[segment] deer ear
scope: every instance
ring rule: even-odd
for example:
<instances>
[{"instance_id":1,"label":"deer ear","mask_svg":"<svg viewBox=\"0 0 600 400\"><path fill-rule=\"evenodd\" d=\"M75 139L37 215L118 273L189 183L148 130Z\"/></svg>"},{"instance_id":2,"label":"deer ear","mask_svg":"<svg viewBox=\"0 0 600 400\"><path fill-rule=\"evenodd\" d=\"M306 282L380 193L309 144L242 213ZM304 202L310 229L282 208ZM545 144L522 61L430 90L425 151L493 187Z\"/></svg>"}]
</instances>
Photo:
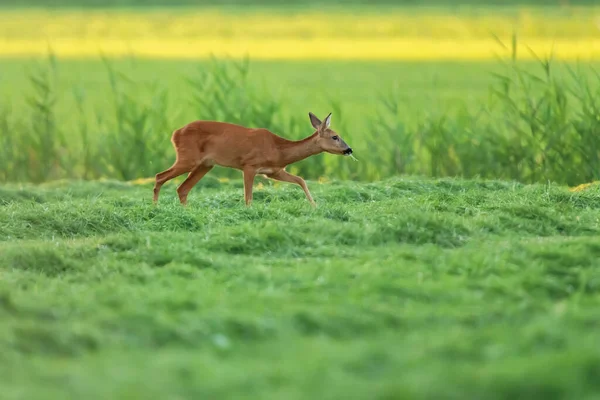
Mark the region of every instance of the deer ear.
<instances>
[{"instance_id":1,"label":"deer ear","mask_svg":"<svg viewBox=\"0 0 600 400\"><path fill-rule=\"evenodd\" d=\"M330 112L324 120L322 126L323 129L326 129L330 127L331 119L331 114Z\"/></svg>"},{"instance_id":2,"label":"deer ear","mask_svg":"<svg viewBox=\"0 0 600 400\"><path fill-rule=\"evenodd\" d=\"M322 122L311 112L309 112L309 117L313 128L318 130L321 126Z\"/></svg>"}]
</instances>

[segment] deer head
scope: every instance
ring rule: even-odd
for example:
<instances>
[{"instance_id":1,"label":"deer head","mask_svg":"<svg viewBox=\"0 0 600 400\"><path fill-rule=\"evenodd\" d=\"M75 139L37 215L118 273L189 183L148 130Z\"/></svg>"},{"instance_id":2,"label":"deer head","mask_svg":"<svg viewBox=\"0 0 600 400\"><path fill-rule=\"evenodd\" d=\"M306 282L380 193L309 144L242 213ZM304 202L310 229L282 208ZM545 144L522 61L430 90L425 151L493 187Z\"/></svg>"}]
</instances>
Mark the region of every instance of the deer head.
<instances>
[{"instance_id":1,"label":"deer head","mask_svg":"<svg viewBox=\"0 0 600 400\"><path fill-rule=\"evenodd\" d=\"M348 155L352 154L352 150L342 138L339 134L330 128L331 118L331 113L322 121L317 118L312 112L309 112L309 117L312 125L316 130L316 144L324 151L332 154L348 156Z\"/></svg>"}]
</instances>

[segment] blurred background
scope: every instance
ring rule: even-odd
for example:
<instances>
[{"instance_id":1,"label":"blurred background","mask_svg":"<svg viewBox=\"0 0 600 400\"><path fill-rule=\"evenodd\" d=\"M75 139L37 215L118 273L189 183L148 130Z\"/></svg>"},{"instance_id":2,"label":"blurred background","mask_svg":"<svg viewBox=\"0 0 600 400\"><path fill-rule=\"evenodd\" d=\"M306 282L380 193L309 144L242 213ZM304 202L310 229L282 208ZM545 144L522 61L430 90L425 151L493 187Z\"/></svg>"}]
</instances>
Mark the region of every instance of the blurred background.
<instances>
[{"instance_id":1,"label":"blurred background","mask_svg":"<svg viewBox=\"0 0 600 400\"><path fill-rule=\"evenodd\" d=\"M359 162L323 154L303 161L288 169L309 179L346 179L370 181L396 175L477 177L574 185L597 179L600 161L600 8L594 0L473 0L467 3L448 0L373 0L369 1L309 0L231 0L219 2L200 0L0 0L0 182L42 182L58 179L108 179L131 180L151 178L175 160L170 141L171 132L194 119L211 119L267 128L284 137L298 139L312 134L308 111L322 117L332 111L332 125L354 149ZM211 174L239 178L237 171L216 168Z\"/></svg>"}]
</instances>

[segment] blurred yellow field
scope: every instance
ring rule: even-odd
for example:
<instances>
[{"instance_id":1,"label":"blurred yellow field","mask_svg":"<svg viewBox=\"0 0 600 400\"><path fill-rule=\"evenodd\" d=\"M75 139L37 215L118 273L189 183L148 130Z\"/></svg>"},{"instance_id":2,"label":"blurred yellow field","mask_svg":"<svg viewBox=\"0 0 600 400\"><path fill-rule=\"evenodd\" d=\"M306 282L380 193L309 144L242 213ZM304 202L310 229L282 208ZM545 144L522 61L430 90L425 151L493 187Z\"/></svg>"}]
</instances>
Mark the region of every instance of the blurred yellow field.
<instances>
[{"instance_id":1,"label":"blurred yellow field","mask_svg":"<svg viewBox=\"0 0 600 400\"><path fill-rule=\"evenodd\" d=\"M527 10L498 13L444 13L440 11L405 11L345 13L307 11L296 13L261 11L238 13L160 10L138 12L122 11L97 11L84 13L75 11L0 11L0 57L46 55L49 45L58 57L71 58L97 57L101 52L108 56L124 56L132 53L139 57L160 58L198 58L210 55L239 57L246 54L255 59L331 59L402 60L487 59L504 50L494 39L495 34L508 44L513 31L517 32L520 45L529 47L541 57L553 53L558 59L600 59L600 8L546 12ZM529 59L534 56L523 46L518 53L519 58Z\"/></svg>"},{"instance_id":2,"label":"blurred yellow field","mask_svg":"<svg viewBox=\"0 0 600 400\"><path fill-rule=\"evenodd\" d=\"M494 40L477 39L435 41L426 39L412 38L384 39L311 39L251 40L245 39L229 40L220 38L188 40L156 39L138 39L127 42L114 39L93 40L69 38L52 40L47 42L42 40L0 40L0 55L5 56L34 56L47 54L49 44L56 55L62 58L75 58L98 57L101 53L107 56L125 56L133 53L136 57L159 58L200 58L212 55L237 57L248 55L253 59L273 60L278 59L345 59L368 60L480 60L492 58L495 54L506 53ZM554 41L539 39L525 41L520 44L529 46L538 56L543 57L552 53L556 59L568 60L600 59L600 39L587 39ZM518 59L531 59L535 56L523 47L518 52Z\"/></svg>"}]
</instances>

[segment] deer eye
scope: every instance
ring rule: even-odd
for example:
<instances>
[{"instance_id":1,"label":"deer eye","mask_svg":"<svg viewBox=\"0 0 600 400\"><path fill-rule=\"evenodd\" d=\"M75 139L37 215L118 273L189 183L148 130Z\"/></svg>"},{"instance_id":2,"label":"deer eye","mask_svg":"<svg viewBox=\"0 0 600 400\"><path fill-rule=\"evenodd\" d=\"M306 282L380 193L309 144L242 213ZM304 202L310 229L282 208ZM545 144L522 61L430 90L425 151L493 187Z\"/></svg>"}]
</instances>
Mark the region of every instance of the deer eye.
<instances>
[{"instance_id":1,"label":"deer eye","mask_svg":"<svg viewBox=\"0 0 600 400\"><path fill-rule=\"evenodd\" d=\"M338 140L338 136L332 136L331 138L334 140Z\"/></svg>"}]
</instances>

